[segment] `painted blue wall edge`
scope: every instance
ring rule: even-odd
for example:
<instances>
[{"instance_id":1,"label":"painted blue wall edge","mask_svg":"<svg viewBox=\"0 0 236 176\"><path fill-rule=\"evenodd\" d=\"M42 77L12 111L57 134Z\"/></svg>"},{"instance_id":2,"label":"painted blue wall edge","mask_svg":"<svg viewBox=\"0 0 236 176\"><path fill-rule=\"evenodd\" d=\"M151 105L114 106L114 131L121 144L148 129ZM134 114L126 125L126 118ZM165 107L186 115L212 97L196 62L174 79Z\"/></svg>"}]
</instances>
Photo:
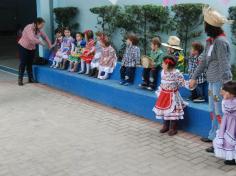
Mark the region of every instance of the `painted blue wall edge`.
<instances>
[{"instance_id":1,"label":"painted blue wall edge","mask_svg":"<svg viewBox=\"0 0 236 176\"><path fill-rule=\"evenodd\" d=\"M64 71L52 69L46 66L34 66L34 72L36 80L41 83L45 84L49 86L96 102L121 110L144 118L158 122L162 122L155 119L155 114L151 111L155 103L156 99L155 93L139 89L137 85L141 80L141 75L142 69L138 68L136 72L136 76L135 85L128 87L126 87L119 85L119 64L115 70L114 74L112 75L110 80L100 80L88 77L84 75L79 75L75 73L71 73ZM208 107L206 103L200 104L189 103L188 107L185 110L185 119L180 121L179 124L180 128L188 132L201 136L207 136L208 132L210 128L211 124L209 116ZM181 94L185 97L189 96L189 92L185 89L181 89Z\"/></svg>"}]
</instances>

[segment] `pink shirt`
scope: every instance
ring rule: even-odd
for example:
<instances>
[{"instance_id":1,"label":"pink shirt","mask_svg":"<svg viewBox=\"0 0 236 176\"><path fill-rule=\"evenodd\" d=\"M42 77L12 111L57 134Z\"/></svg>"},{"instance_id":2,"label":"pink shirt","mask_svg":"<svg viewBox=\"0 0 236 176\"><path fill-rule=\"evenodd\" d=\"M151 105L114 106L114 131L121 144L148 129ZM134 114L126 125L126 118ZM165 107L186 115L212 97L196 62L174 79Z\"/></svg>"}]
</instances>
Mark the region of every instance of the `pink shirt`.
<instances>
[{"instance_id":1,"label":"pink shirt","mask_svg":"<svg viewBox=\"0 0 236 176\"><path fill-rule=\"evenodd\" d=\"M26 49L31 50L32 50L36 49L36 45L41 44L43 43L39 40L39 37L42 37L47 43L50 49L51 47L51 42L46 34L42 31L41 31L36 34L35 33L35 28L34 24L31 24L27 25L24 29L22 33L22 36L18 43L23 47Z\"/></svg>"}]
</instances>

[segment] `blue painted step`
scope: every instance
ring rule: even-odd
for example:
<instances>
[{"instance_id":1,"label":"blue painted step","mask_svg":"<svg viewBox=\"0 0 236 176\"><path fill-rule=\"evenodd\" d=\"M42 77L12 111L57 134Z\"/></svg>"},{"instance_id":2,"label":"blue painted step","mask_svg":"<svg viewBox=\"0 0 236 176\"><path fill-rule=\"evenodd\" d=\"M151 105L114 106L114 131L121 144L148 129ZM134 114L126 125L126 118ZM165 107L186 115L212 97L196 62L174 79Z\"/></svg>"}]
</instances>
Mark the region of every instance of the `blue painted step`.
<instances>
[{"instance_id":1,"label":"blue painted step","mask_svg":"<svg viewBox=\"0 0 236 176\"><path fill-rule=\"evenodd\" d=\"M46 66L34 66L34 72L36 80L39 82L58 89L83 97L106 105L133 114L149 119L153 121L157 121L155 118L155 114L151 111L156 101L156 96L154 92L151 92L138 88L138 85L141 81L141 77L142 69L140 68L137 69L136 74L135 84L131 86L127 87L119 85L119 65L118 65L110 79L111 80L100 80L83 75L80 75L76 73L71 73L64 71L53 69ZM209 116L208 107L207 103L197 104L190 102L188 106L185 110L185 119L179 122L180 127L184 130L200 136L207 136L209 129L210 125L211 125ZM189 91L183 87L180 91L183 97L189 97Z\"/></svg>"}]
</instances>

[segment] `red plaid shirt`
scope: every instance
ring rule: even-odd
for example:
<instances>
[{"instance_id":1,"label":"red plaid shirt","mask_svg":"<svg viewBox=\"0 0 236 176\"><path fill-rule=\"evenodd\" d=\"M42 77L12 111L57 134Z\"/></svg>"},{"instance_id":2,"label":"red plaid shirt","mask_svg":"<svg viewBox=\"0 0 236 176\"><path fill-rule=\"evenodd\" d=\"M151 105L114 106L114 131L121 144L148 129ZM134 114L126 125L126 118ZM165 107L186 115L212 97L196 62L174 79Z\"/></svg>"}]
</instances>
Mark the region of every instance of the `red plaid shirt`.
<instances>
[{"instance_id":1,"label":"red plaid shirt","mask_svg":"<svg viewBox=\"0 0 236 176\"><path fill-rule=\"evenodd\" d=\"M50 49L51 47L51 42L47 36L43 31L41 31L36 34L35 33L35 28L34 24L31 24L27 25L24 29L22 33L22 36L18 43L23 47L26 49L31 50L32 50L36 49L36 45L40 44L44 44L38 39L41 37L46 41Z\"/></svg>"}]
</instances>

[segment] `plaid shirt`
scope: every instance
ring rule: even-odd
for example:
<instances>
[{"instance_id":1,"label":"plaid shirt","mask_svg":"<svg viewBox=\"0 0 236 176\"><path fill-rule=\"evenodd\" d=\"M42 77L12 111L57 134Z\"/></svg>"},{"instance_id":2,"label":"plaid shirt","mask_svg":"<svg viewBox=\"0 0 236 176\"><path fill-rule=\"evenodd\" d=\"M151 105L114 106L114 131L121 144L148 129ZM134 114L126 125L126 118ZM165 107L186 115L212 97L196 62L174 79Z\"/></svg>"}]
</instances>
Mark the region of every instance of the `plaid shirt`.
<instances>
[{"instance_id":1,"label":"plaid shirt","mask_svg":"<svg viewBox=\"0 0 236 176\"><path fill-rule=\"evenodd\" d=\"M125 53L122 60L122 66L129 67L136 67L136 65L140 64L140 48L136 46L132 45L128 46L127 45L125 52Z\"/></svg>"},{"instance_id":2,"label":"plaid shirt","mask_svg":"<svg viewBox=\"0 0 236 176\"><path fill-rule=\"evenodd\" d=\"M192 56L194 57L190 57L188 63L188 68L189 78L191 79L193 75L200 63L200 61L199 56ZM197 77L197 84L201 84L205 82L206 80L206 73L204 72L205 73L201 73L199 77Z\"/></svg>"}]
</instances>

